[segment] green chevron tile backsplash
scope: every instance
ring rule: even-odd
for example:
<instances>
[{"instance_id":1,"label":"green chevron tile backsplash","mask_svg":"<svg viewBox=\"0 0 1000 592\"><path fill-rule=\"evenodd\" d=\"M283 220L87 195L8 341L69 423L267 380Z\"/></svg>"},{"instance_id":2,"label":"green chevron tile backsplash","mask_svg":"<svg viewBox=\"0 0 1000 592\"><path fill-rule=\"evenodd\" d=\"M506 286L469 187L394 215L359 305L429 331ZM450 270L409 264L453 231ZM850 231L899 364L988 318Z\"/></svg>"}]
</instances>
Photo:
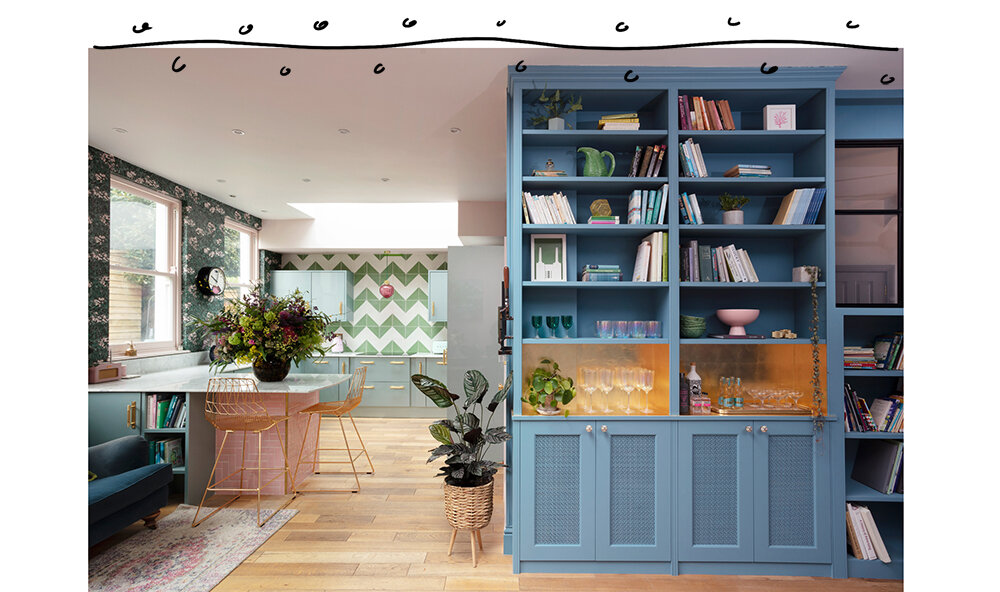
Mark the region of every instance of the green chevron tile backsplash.
<instances>
[{"instance_id":1,"label":"green chevron tile backsplash","mask_svg":"<svg viewBox=\"0 0 1000 592\"><path fill-rule=\"evenodd\" d=\"M354 322L339 324L337 330L344 335L345 351L369 354L399 355L431 352L431 341L447 339L447 322L432 323L427 320L427 270L447 270L447 253L415 253L387 256L371 253L333 253L329 254L283 254L280 270L351 270L354 275ZM382 297L377 290L387 279L395 289L394 295L388 299Z\"/></svg>"}]
</instances>

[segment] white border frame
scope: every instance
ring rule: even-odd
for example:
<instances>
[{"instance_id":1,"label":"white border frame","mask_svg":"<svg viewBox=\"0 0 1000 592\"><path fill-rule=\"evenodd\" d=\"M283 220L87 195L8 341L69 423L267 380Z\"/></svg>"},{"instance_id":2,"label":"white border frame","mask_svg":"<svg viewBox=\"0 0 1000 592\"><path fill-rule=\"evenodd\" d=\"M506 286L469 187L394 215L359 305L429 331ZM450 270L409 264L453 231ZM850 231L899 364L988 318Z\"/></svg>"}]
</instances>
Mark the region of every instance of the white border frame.
<instances>
[{"instance_id":1,"label":"white border frame","mask_svg":"<svg viewBox=\"0 0 1000 592\"><path fill-rule=\"evenodd\" d=\"M227 217L225 217L223 228L230 228L239 232L248 234L250 238L250 250L251 254L249 283L230 282L228 276L226 279L226 288L235 287L252 289L253 285L257 283L259 279L260 256L259 243L259 231L252 227L235 221Z\"/></svg>"},{"instance_id":2,"label":"white border frame","mask_svg":"<svg viewBox=\"0 0 1000 592\"><path fill-rule=\"evenodd\" d=\"M568 281L567 267L568 261L568 255L566 249L566 234L531 234L531 252L530 256L531 262L531 281L565 282ZM560 239L562 252L561 261L561 268L562 278L558 280L544 280L536 277L536 270L535 243L536 239Z\"/></svg>"},{"instance_id":3,"label":"white border frame","mask_svg":"<svg viewBox=\"0 0 1000 592\"><path fill-rule=\"evenodd\" d=\"M797 129L796 118L796 105L792 104L787 104L783 105L766 105L764 109L764 130L773 131L792 131ZM785 129L781 128L774 128L770 127L770 119L773 112L782 111L786 110L790 112L790 128Z\"/></svg>"}]
</instances>

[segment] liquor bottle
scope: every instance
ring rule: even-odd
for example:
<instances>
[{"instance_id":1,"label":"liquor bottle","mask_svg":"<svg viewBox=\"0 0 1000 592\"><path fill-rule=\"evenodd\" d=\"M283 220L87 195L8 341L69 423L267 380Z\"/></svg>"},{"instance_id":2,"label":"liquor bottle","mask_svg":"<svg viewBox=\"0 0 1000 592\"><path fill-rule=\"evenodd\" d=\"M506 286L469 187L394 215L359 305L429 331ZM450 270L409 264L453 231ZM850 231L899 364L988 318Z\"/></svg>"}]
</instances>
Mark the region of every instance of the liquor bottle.
<instances>
[{"instance_id":1,"label":"liquor bottle","mask_svg":"<svg viewBox=\"0 0 1000 592\"><path fill-rule=\"evenodd\" d=\"M741 383L741 379L737 376L733 392L733 407L737 409L743 409L743 387Z\"/></svg>"},{"instance_id":2,"label":"liquor bottle","mask_svg":"<svg viewBox=\"0 0 1000 592\"><path fill-rule=\"evenodd\" d=\"M696 364L691 362L689 372L686 377L688 385L689 398L692 402L697 398L700 402L702 391L702 381L700 376L696 371Z\"/></svg>"}]
</instances>

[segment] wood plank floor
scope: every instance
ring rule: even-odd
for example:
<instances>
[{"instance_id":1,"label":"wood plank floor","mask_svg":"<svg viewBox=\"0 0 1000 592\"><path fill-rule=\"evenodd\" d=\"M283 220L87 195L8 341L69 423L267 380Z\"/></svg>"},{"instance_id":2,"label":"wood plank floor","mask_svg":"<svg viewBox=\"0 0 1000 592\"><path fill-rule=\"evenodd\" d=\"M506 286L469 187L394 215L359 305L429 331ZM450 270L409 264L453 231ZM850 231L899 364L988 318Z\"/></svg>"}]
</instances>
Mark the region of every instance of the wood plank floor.
<instances>
[{"instance_id":1,"label":"wood plank floor","mask_svg":"<svg viewBox=\"0 0 1000 592\"><path fill-rule=\"evenodd\" d=\"M599 592L660 590L711 591L830 591L901 592L902 581L789 577L743 576L581 575L511 574L511 558L502 554L503 504L501 487L497 487L494 518L482 534L484 549L480 554L478 567L472 568L469 535L461 532L452 556L446 555L451 530L443 514L442 480L435 477L437 463L426 464L427 451L435 445L426 429L427 419L357 419L377 473L361 476L361 493L301 494L288 506L300 512L217 586L213 592L423 590L468 591L495 590ZM320 477L328 488L354 485L351 476ZM335 421L324 422L324 443L342 437ZM140 523L94 549L95 553L141 529ZM239 500L234 506L253 507L252 501Z\"/></svg>"}]
</instances>

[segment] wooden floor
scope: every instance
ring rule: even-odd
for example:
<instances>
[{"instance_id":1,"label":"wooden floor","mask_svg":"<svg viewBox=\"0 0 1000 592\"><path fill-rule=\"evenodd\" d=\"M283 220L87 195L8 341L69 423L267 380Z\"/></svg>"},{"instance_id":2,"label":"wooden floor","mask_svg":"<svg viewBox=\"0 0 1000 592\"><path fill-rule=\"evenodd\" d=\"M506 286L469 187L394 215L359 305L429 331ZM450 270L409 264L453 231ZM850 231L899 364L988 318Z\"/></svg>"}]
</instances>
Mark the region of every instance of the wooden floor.
<instances>
[{"instance_id":1,"label":"wooden floor","mask_svg":"<svg viewBox=\"0 0 1000 592\"><path fill-rule=\"evenodd\" d=\"M511 558L502 554L503 512L502 491L497 487L494 518L481 535L485 549L480 554L478 567L472 568L469 535L462 532L451 557L446 554L451 530L443 514L442 479L434 477L438 463L426 464L427 451L436 445L427 432L427 419L357 419L377 473L361 477L362 488L359 494L301 494L288 506L300 512L216 587L213 592L269 591L478 590L568 591L581 592L650 590L719 591L902 591L902 581L759 576L563 575L511 573ZM97 552L141 529L141 522L92 550ZM324 422L324 442L341 436L336 422ZM351 485L347 477L335 476L336 485ZM234 506L253 506L240 499Z\"/></svg>"}]
</instances>

